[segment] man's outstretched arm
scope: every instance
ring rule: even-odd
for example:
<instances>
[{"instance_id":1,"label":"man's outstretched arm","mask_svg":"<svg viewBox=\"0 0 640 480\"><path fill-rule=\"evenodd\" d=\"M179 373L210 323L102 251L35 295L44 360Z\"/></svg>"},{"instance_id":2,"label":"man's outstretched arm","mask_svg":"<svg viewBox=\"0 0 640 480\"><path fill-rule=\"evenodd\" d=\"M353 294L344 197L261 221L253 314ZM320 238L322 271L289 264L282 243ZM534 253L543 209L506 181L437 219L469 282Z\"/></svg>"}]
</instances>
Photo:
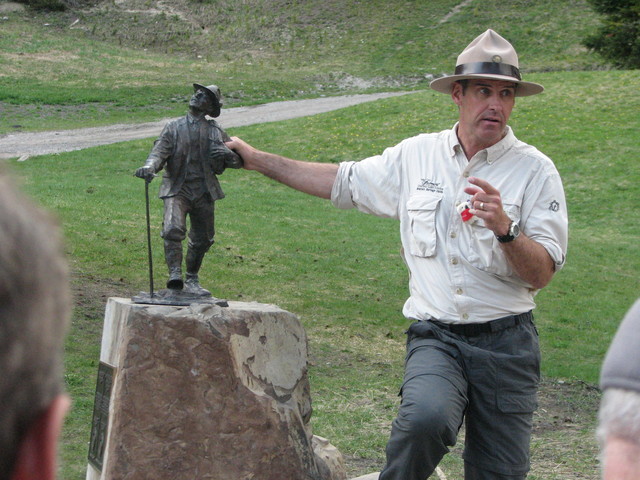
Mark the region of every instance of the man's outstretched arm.
<instances>
[{"instance_id":1,"label":"man's outstretched arm","mask_svg":"<svg viewBox=\"0 0 640 480\"><path fill-rule=\"evenodd\" d=\"M339 168L338 164L317 163L305 162L291 159L274 154L258 150L237 137L232 137L230 142L225 143L228 147L239 154L243 161L245 169L258 171L266 176L302 192L326 199L330 198L333 185Z\"/></svg>"}]
</instances>

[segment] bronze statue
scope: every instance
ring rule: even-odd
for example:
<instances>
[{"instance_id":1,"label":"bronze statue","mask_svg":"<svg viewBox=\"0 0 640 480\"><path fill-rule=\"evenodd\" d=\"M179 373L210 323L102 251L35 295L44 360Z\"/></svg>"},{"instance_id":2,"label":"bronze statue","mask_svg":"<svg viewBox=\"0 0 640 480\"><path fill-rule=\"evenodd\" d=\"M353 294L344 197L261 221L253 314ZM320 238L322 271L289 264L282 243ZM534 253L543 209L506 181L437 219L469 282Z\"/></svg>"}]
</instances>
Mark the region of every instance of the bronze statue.
<instances>
[{"instance_id":1,"label":"bronze statue","mask_svg":"<svg viewBox=\"0 0 640 480\"><path fill-rule=\"evenodd\" d=\"M167 288L175 292L181 291L194 297L209 297L211 293L200 285L198 274L204 257L214 242L214 201L225 197L216 175L222 174L226 168L242 168L242 159L223 144L231 139L213 118L219 116L223 104L220 90L216 85L205 86L194 84L194 93L189 102L189 110L186 116L172 121L167 124L156 141L144 165L135 171L136 176L151 182L157 172L164 170L159 196L164 201L164 216L161 236L164 240L165 259L169 270ZM182 242L187 236L187 215L190 222L185 263L186 275L184 279L182 274L183 252Z\"/></svg>"}]
</instances>

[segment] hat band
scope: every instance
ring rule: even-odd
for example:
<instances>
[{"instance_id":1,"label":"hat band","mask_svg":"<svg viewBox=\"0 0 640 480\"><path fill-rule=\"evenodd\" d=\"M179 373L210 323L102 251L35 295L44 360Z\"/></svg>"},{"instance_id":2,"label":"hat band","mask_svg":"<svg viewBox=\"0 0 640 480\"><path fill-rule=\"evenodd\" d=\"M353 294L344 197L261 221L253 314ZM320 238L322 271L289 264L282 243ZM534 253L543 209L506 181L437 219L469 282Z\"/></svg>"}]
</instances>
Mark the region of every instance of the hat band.
<instances>
[{"instance_id":1,"label":"hat band","mask_svg":"<svg viewBox=\"0 0 640 480\"><path fill-rule=\"evenodd\" d=\"M512 65L494 62L476 62L472 63L467 63L456 66L455 71L455 75L487 74L492 74L496 75L509 76L521 80L521 76L518 68Z\"/></svg>"}]
</instances>

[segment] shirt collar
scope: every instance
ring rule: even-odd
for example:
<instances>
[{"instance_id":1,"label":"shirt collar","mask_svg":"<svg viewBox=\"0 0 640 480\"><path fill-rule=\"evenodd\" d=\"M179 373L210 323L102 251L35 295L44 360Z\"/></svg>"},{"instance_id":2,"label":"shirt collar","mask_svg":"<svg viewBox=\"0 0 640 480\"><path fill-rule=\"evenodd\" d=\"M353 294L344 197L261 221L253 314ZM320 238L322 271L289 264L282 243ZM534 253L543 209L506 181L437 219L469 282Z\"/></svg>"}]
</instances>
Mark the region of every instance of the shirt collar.
<instances>
[{"instance_id":1,"label":"shirt collar","mask_svg":"<svg viewBox=\"0 0 640 480\"><path fill-rule=\"evenodd\" d=\"M506 135L497 143L481 151L487 163L492 164L500 158L514 145L516 138L510 126L506 126ZM450 131L448 140L449 152L453 158L458 152L462 152L462 146L458 138L457 133L458 122L457 121Z\"/></svg>"},{"instance_id":2,"label":"shirt collar","mask_svg":"<svg viewBox=\"0 0 640 480\"><path fill-rule=\"evenodd\" d=\"M449 153L452 158L459 152L462 151L462 147L460 143L456 133L459 122L456 122L453 127L449 132L448 141Z\"/></svg>"},{"instance_id":3,"label":"shirt collar","mask_svg":"<svg viewBox=\"0 0 640 480\"><path fill-rule=\"evenodd\" d=\"M514 144L516 140L515 136L512 130L509 126L506 126L506 135L497 143L486 149L487 155L486 159L487 163L491 164L500 159Z\"/></svg>"}]
</instances>

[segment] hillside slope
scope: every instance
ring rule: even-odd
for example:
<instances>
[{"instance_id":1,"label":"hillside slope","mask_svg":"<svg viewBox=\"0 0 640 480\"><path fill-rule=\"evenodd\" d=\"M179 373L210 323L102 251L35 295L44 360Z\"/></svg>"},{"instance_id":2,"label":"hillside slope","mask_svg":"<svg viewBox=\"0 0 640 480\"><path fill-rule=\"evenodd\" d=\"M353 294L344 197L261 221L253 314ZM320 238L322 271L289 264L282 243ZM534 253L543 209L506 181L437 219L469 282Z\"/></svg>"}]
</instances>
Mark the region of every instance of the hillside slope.
<instances>
[{"instance_id":1,"label":"hillside slope","mask_svg":"<svg viewBox=\"0 0 640 480\"><path fill-rule=\"evenodd\" d=\"M0 131L8 131L14 124L31 130L41 128L29 118L43 111L64 129L79 114L88 121L110 123L154 120L174 115L181 109L192 81L219 83L229 104L244 105L280 100L340 94L427 88L432 78L452 71L457 55L476 35L491 27L513 42L520 56L521 70L528 76L554 71L607 69L606 63L580 45L582 41L600 22L585 0L509 0L401 0L105 0L61 13L11 13L1 18L0 53L0 107L15 119L5 126L0 118ZM84 115L76 106L92 105L102 115ZM48 105L61 109L52 112Z\"/></svg>"}]
</instances>

